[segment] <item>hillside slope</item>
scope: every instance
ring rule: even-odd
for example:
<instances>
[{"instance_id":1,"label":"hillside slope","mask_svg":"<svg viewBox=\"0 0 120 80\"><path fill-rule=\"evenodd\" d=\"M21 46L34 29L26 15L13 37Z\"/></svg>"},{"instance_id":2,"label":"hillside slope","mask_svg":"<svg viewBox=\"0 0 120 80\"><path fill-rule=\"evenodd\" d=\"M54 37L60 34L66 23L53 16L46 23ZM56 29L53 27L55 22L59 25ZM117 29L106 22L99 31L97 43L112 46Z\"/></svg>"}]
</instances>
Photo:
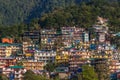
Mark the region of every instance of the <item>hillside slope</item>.
<instances>
[{"instance_id":1,"label":"hillside slope","mask_svg":"<svg viewBox=\"0 0 120 80\"><path fill-rule=\"evenodd\" d=\"M73 6L71 5L75 5L76 1L78 2L78 1L80 2L81 0L0 0L0 25L9 25L16 24L26 21L24 22L28 22L32 19L35 18L39 17L38 18L43 14L47 12L49 12L55 9L59 8L63 8L70 5Z\"/></svg>"},{"instance_id":2,"label":"hillside slope","mask_svg":"<svg viewBox=\"0 0 120 80\"><path fill-rule=\"evenodd\" d=\"M120 2L115 1L115 0L110 2L107 0L102 1L100 0L93 0L93 1L85 3L81 3L81 5L77 6L79 5L71 6L73 7L68 7L64 9L54 10L53 12L46 14L45 14L40 18L39 22L42 28L43 27L51 27L53 28L65 26L77 26L86 28L90 28L93 24L95 24L97 17L98 16L100 16L108 19L108 24L110 25L108 25L111 31L118 32L120 31L120 6Z\"/></svg>"},{"instance_id":3,"label":"hillside slope","mask_svg":"<svg viewBox=\"0 0 120 80\"><path fill-rule=\"evenodd\" d=\"M28 23L29 22L33 19L36 18L40 18L42 14L43 15L45 13L51 12L51 11L59 9L64 8L71 6L77 5L81 3L82 1L87 2L93 1L99 3L102 1L107 1L111 2L112 1L116 2L120 0L0 0L0 26L5 25L9 25L9 26L14 24L18 24L24 22Z\"/></svg>"}]
</instances>

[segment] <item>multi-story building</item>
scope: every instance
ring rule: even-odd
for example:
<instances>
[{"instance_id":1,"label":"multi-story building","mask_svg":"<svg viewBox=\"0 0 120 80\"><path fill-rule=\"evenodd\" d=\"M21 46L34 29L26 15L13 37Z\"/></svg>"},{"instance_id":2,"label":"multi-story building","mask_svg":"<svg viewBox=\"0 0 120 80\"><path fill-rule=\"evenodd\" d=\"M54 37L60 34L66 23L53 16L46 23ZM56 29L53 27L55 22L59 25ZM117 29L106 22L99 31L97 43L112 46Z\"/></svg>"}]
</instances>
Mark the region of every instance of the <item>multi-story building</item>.
<instances>
[{"instance_id":1,"label":"multi-story building","mask_svg":"<svg viewBox=\"0 0 120 80\"><path fill-rule=\"evenodd\" d=\"M16 65L16 59L14 58L0 58L0 64L1 68L3 68Z\"/></svg>"},{"instance_id":2,"label":"multi-story building","mask_svg":"<svg viewBox=\"0 0 120 80\"><path fill-rule=\"evenodd\" d=\"M96 25L93 26L94 29L95 27L95 32L102 32L107 33L108 29L107 24L108 20L101 17L99 17L98 16Z\"/></svg>"},{"instance_id":3,"label":"multi-story building","mask_svg":"<svg viewBox=\"0 0 120 80\"><path fill-rule=\"evenodd\" d=\"M23 54L24 54L26 59L34 59L35 46L35 43L34 45L32 41L24 41L23 44Z\"/></svg>"},{"instance_id":4,"label":"multi-story building","mask_svg":"<svg viewBox=\"0 0 120 80\"><path fill-rule=\"evenodd\" d=\"M35 44L39 44L40 42L40 31L25 31L23 35L23 40L27 41L26 40L26 38L28 38Z\"/></svg>"},{"instance_id":5,"label":"multi-story building","mask_svg":"<svg viewBox=\"0 0 120 80\"><path fill-rule=\"evenodd\" d=\"M108 59L104 58L93 58L95 59L91 59L91 64L94 68L96 72L97 73L100 80L104 80L106 77L106 79L109 78L109 73L110 75L109 70L109 64Z\"/></svg>"},{"instance_id":6,"label":"multi-story building","mask_svg":"<svg viewBox=\"0 0 120 80\"><path fill-rule=\"evenodd\" d=\"M54 44L57 36L56 35L56 29L41 29L41 49L46 49L50 50L55 48L55 45Z\"/></svg>"},{"instance_id":7,"label":"multi-story building","mask_svg":"<svg viewBox=\"0 0 120 80\"><path fill-rule=\"evenodd\" d=\"M23 66L11 66L7 68L2 68L2 74L6 75L10 80L23 80L23 75L26 71Z\"/></svg>"},{"instance_id":8,"label":"multi-story building","mask_svg":"<svg viewBox=\"0 0 120 80\"><path fill-rule=\"evenodd\" d=\"M24 54L26 59L30 59L31 60L32 59L33 61L34 57L34 53L35 49L39 49L40 43L40 31L36 31L38 30L34 31L36 30L32 31L25 31L23 35L23 54Z\"/></svg>"},{"instance_id":9,"label":"multi-story building","mask_svg":"<svg viewBox=\"0 0 120 80\"><path fill-rule=\"evenodd\" d=\"M90 37L89 34L90 36L89 32L83 32L83 42L85 43L90 41Z\"/></svg>"},{"instance_id":10,"label":"multi-story building","mask_svg":"<svg viewBox=\"0 0 120 80\"><path fill-rule=\"evenodd\" d=\"M83 36L84 38L83 34L85 30L83 29L85 28L79 28L75 27L73 34L73 39L75 43L83 42Z\"/></svg>"},{"instance_id":11,"label":"multi-story building","mask_svg":"<svg viewBox=\"0 0 120 80\"><path fill-rule=\"evenodd\" d=\"M97 41L103 43L106 41L106 34L102 32L98 32L100 33L97 33Z\"/></svg>"},{"instance_id":12,"label":"multi-story building","mask_svg":"<svg viewBox=\"0 0 120 80\"><path fill-rule=\"evenodd\" d=\"M120 70L120 62L117 60L111 60L110 63L109 70L110 68L110 73L112 73L119 72Z\"/></svg>"},{"instance_id":13,"label":"multi-story building","mask_svg":"<svg viewBox=\"0 0 120 80\"><path fill-rule=\"evenodd\" d=\"M102 42L102 43L106 41L107 40L109 40L109 35L108 37L109 33L108 35L108 29L107 22L108 20L101 17L98 17L97 21L98 19L98 22L94 25L93 26L93 27L95 30L96 35L97 33L96 38L98 42Z\"/></svg>"},{"instance_id":14,"label":"multi-story building","mask_svg":"<svg viewBox=\"0 0 120 80\"><path fill-rule=\"evenodd\" d=\"M78 50L72 50L69 55L70 57L69 58L69 62L70 66L69 67L71 71L73 70L77 70L79 68L84 64L88 64L89 63L90 53L89 51L85 51L84 49L84 51Z\"/></svg>"},{"instance_id":15,"label":"multi-story building","mask_svg":"<svg viewBox=\"0 0 120 80\"><path fill-rule=\"evenodd\" d=\"M41 49L50 49L48 50L52 49L56 49L57 47L57 49L61 47L62 49L62 47L69 48L74 44L75 45L76 45L80 42L83 42L83 35L84 29L83 28L71 27L62 27L59 29L41 29Z\"/></svg>"},{"instance_id":16,"label":"multi-story building","mask_svg":"<svg viewBox=\"0 0 120 80\"><path fill-rule=\"evenodd\" d=\"M44 62L44 64L46 64L50 62L55 62L56 51L50 50L36 50L35 53L34 58L35 56L35 60Z\"/></svg>"},{"instance_id":17,"label":"multi-story building","mask_svg":"<svg viewBox=\"0 0 120 80\"><path fill-rule=\"evenodd\" d=\"M68 48L72 46L73 40L73 35L75 27L62 27L61 29L62 35L62 39L64 46L64 47Z\"/></svg>"},{"instance_id":18,"label":"multi-story building","mask_svg":"<svg viewBox=\"0 0 120 80\"><path fill-rule=\"evenodd\" d=\"M117 50L113 49L114 51L113 50L114 55L113 53L113 59L116 60L120 60L120 49Z\"/></svg>"},{"instance_id":19,"label":"multi-story building","mask_svg":"<svg viewBox=\"0 0 120 80\"><path fill-rule=\"evenodd\" d=\"M114 59L114 55L112 54L114 54L113 49L109 41L105 41L103 40L99 41L99 43L93 45L97 45L92 47L96 49L94 49L93 48L92 53L90 57L91 63L95 68L95 69L99 75L100 72L106 73L104 74L109 75L111 71L112 72L113 72L119 69L119 67L116 63ZM101 76L103 76L102 74Z\"/></svg>"},{"instance_id":20,"label":"multi-story building","mask_svg":"<svg viewBox=\"0 0 120 80\"><path fill-rule=\"evenodd\" d=\"M44 62L40 61L23 61L23 65L25 69L30 70L44 70Z\"/></svg>"},{"instance_id":21,"label":"multi-story building","mask_svg":"<svg viewBox=\"0 0 120 80\"><path fill-rule=\"evenodd\" d=\"M101 44L97 44L95 48L97 48L92 52L91 57L92 58L105 58L111 60L113 57L113 50L111 49L111 45L109 43L105 44L107 43L103 43Z\"/></svg>"},{"instance_id":22,"label":"multi-story building","mask_svg":"<svg viewBox=\"0 0 120 80\"><path fill-rule=\"evenodd\" d=\"M56 62L59 63L68 63L69 61L69 50L63 50L59 52L57 52L56 57Z\"/></svg>"},{"instance_id":23,"label":"multi-story building","mask_svg":"<svg viewBox=\"0 0 120 80\"><path fill-rule=\"evenodd\" d=\"M9 79L19 80L23 80L23 76L24 78L23 74L26 72L26 68L25 70L23 66L10 66L11 71L12 70L9 74ZM13 78L13 76L14 76L14 77Z\"/></svg>"},{"instance_id":24,"label":"multi-story building","mask_svg":"<svg viewBox=\"0 0 120 80\"><path fill-rule=\"evenodd\" d=\"M91 58L95 58L102 59L103 58L111 60L112 58L112 51L95 51L91 54Z\"/></svg>"},{"instance_id":25,"label":"multi-story building","mask_svg":"<svg viewBox=\"0 0 120 80\"><path fill-rule=\"evenodd\" d=\"M119 63L120 57L120 53L119 55L120 51L119 48L117 51L115 48L111 48L113 49L112 60L111 58L110 63L109 70L110 68L110 73L113 73L120 72L120 61Z\"/></svg>"},{"instance_id":26,"label":"multi-story building","mask_svg":"<svg viewBox=\"0 0 120 80\"><path fill-rule=\"evenodd\" d=\"M61 27L62 36L62 40L64 45L64 47L68 48L72 46L74 43L74 45L78 44L78 43L83 41L83 33L84 29L83 28L71 27Z\"/></svg>"},{"instance_id":27,"label":"multi-story building","mask_svg":"<svg viewBox=\"0 0 120 80\"><path fill-rule=\"evenodd\" d=\"M22 53L22 45L20 44L15 43L11 44L7 43L0 43L0 57L11 57L9 56L14 57L15 57L16 54L21 53Z\"/></svg>"}]
</instances>

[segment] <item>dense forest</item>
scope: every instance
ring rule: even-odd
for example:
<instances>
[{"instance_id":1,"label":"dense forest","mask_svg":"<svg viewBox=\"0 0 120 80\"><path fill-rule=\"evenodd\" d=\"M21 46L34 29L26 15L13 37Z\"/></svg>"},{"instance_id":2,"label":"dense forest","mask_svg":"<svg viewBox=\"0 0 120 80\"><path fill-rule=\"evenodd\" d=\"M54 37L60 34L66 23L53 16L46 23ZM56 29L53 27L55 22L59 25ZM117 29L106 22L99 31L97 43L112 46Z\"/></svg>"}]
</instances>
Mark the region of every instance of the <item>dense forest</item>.
<instances>
[{"instance_id":1,"label":"dense forest","mask_svg":"<svg viewBox=\"0 0 120 80\"><path fill-rule=\"evenodd\" d=\"M53 11L55 9L60 8L64 8L66 7L76 5L74 4L79 3L83 0L0 0L0 25L10 25L17 24L23 22L28 22L32 19L34 18L38 18L45 13L47 13Z\"/></svg>"},{"instance_id":2,"label":"dense forest","mask_svg":"<svg viewBox=\"0 0 120 80\"><path fill-rule=\"evenodd\" d=\"M23 31L32 30L36 30L36 29L49 27L50 28L57 28L63 26L75 26L87 28L91 28L92 25L95 24L98 15L99 16L109 19L108 25L111 31L118 32L120 32L120 1L116 0L76 0L19 0L0 0L0 9L1 7L0 16L0 30L1 38L3 37L7 37L7 36L15 38L17 41L21 41L21 35L25 32ZM31 22L28 24L24 23L26 22ZM9 25L9 27L5 26L2 25Z\"/></svg>"},{"instance_id":3,"label":"dense forest","mask_svg":"<svg viewBox=\"0 0 120 80\"><path fill-rule=\"evenodd\" d=\"M115 32L119 32L120 31L119 26L120 28L120 3L117 1L110 2L107 0L95 0L88 2L84 3L84 2L79 5L77 5L63 9L54 10L53 12L46 14L45 14L40 18L39 22L42 27L53 27L70 26L77 26L86 28L90 28L93 24L95 24L97 17L98 16L100 16L108 19L109 22L107 23L110 25L108 25L110 29L111 30Z\"/></svg>"},{"instance_id":4,"label":"dense forest","mask_svg":"<svg viewBox=\"0 0 120 80\"><path fill-rule=\"evenodd\" d=\"M78 5L81 5L81 2L86 2L88 3L94 1L94 2L98 2L98 3L102 1L106 1L111 2L111 1L116 2L118 2L118 0L0 0L0 25L3 26L1 25L5 26L9 26L14 24L18 24L24 22L28 23L29 22L33 19L36 18L40 18L43 14L54 11L54 10L63 9L67 7Z\"/></svg>"}]
</instances>

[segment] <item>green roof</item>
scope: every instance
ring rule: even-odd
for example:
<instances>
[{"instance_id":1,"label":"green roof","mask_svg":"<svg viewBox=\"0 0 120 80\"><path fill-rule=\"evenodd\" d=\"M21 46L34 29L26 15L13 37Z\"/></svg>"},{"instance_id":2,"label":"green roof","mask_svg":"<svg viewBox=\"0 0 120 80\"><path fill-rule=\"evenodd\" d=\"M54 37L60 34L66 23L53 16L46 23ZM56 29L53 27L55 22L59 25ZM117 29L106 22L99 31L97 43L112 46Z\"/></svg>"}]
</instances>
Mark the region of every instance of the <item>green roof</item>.
<instances>
[{"instance_id":1,"label":"green roof","mask_svg":"<svg viewBox=\"0 0 120 80\"><path fill-rule=\"evenodd\" d=\"M18 52L17 51L17 55L24 55L22 53Z\"/></svg>"},{"instance_id":2,"label":"green roof","mask_svg":"<svg viewBox=\"0 0 120 80\"><path fill-rule=\"evenodd\" d=\"M63 72L68 72L67 69L69 68L65 67L59 67L55 69L56 72L65 73Z\"/></svg>"},{"instance_id":3,"label":"green roof","mask_svg":"<svg viewBox=\"0 0 120 80\"><path fill-rule=\"evenodd\" d=\"M96 58L91 58L88 60L94 60Z\"/></svg>"},{"instance_id":4,"label":"green roof","mask_svg":"<svg viewBox=\"0 0 120 80\"><path fill-rule=\"evenodd\" d=\"M22 66L10 66L10 68L19 69L17 68L21 69L19 68L25 68Z\"/></svg>"},{"instance_id":5,"label":"green roof","mask_svg":"<svg viewBox=\"0 0 120 80\"><path fill-rule=\"evenodd\" d=\"M15 43L9 44L11 43L0 43L0 46L22 46L22 44Z\"/></svg>"}]
</instances>

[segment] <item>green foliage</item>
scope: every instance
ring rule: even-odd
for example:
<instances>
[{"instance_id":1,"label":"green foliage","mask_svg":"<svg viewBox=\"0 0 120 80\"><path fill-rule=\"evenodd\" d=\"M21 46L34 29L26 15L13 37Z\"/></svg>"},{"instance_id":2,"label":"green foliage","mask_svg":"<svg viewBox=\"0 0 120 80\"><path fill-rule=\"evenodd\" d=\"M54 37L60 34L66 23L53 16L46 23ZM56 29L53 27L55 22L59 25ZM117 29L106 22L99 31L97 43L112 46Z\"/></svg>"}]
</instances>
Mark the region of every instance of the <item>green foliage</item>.
<instances>
[{"instance_id":1,"label":"green foliage","mask_svg":"<svg viewBox=\"0 0 120 80\"><path fill-rule=\"evenodd\" d=\"M84 0L88 2L85 2L81 3L82 0L45 0L47 1L41 0L23 0L19 1L13 0L12 1L6 0L0 0L0 34L1 34L0 38L5 37L10 37L14 38L16 42L22 42L22 38L21 37L24 32L24 31L33 30L38 30L38 29L47 27L52 28L59 28L62 26L77 26L87 28L91 28L91 27L96 21L97 16L99 16L110 19L109 20L108 25L110 30L116 32L120 32L120 27L119 29L120 23L120 18L119 20L120 12L120 1L106 0ZM30 22L28 25L24 24L22 24L20 23L25 21ZM9 25L9 27L5 26L2 25ZM10 26L11 24L16 24L11 26Z\"/></svg>"},{"instance_id":2,"label":"green foliage","mask_svg":"<svg viewBox=\"0 0 120 80\"><path fill-rule=\"evenodd\" d=\"M118 17L119 17L120 13L120 2L117 0L19 0L11 0L13 1L7 0L0 0L0 25L9 25L18 24L24 22L30 22L32 19L39 18L43 15L45 16L43 17L50 17L48 18L41 18L46 20L45 21L42 25L53 26L71 25L75 25L73 24L79 25L82 27L90 26L94 21L95 17L99 15L100 16L107 17L110 19L110 23L115 25L118 26L118 24L120 21ZM45 13L50 13L48 12L52 12L53 13L49 15L45 15ZM52 15L54 16L49 16ZM83 2L85 3L82 3ZM62 10L63 9L65 10Z\"/></svg>"},{"instance_id":3,"label":"green foliage","mask_svg":"<svg viewBox=\"0 0 120 80\"><path fill-rule=\"evenodd\" d=\"M56 67L56 64L54 63L49 63L45 65L44 68L46 70L50 72L53 72Z\"/></svg>"},{"instance_id":4,"label":"green foliage","mask_svg":"<svg viewBox=\"0 0 120 80\"><path fill-rule=\"evenodd\" d=\"M10 25L16 23L21 23L23 20L24 22L24 20L26 17L26 15L27 17L33 7L37 4L37 1L36 0L32 1L34 0L19 0L21 1L15 0L11 0L13 1L7 0L0 0L0 11L1 9L0 14L0 23L4 25Z\"/></svg>"},{"instance_id":5,"label":"green foliage","mask_svg":"<svg viewBox=\"0 0 120 80\"><path fill-rule=\"evenodd\" d=\"M99 16L109 19L109 24L110 30L117 32L120 31L119 25L120 20L118 16L120 16L120 2L118 2L112 1L114 2L107 0L92 0L89 2L85 3L81 3L81 5L70 6L64 9L58 9L53 11L53 12L46 14L43 15L40 20L40 25L43 27L53 27L57 28L55 27L68 26L77 26L86 28L90 28L96 21L98 15Z\"/></svg>"},{"instance_id":6,"label":"green foliage","mask_svg":"<svg viewBox=\"0 0 120 80\"><path fill-rule=\"evenodd\" d=\"M97 74L98 74L98 78L101 80L109 80L110 79L109 76L110 76L109 73L109 66L107 62L109 61L103 61L105 62L99 61L97 65L96 63L95 69Z\"/></svg>"},{"instance_id":7,"label":"green foliage","mask_svg":"<svg viewBox=\"0 0 120 80\"><path fill-rule=\"evenodd\" d=\"M25 24L21 24L17 25L14 25L10 27L2 27L1 25L0 30L0 34L3 34L1 35L0 36L0 38L9 37L13 38L14 40L18 42L22 42L22 38L21 37L24 32L25 31L26 31L28 26Z\"/></svg>"},{"instance_id":8,"label":"green foliage","mask_svg":"<svg viewBox=\"0 0 120 80\"><path fill-rule=\"evenodd\" d=\"M26 21L24 22L29 22L31 20L35 18L38 18L43 14L47 12L52 12L50 11L54 10L58 8L63 8L70 5L73 6L71 5L75 5L75 1L77 0L0 0L0 25L11 25L20 23Z\"/></svg>"},{"instance_id":9,"label":"green foliage","mask_svg":"<svg viewBox=\"0 0 120 80\"><path fill-rule=\"evenodd\" d=\"M49 80L47 79L43 76L39 75L33 73L32 71L28 70L24 75L24 80Z\"/></svg>"},{"instance_id":10,"label":"green foliage","mask_svg":"<svg viewBox=\"0 0 120 80\"><path fill-rule=\"evenodd\" d=\"M0 80L8 80L7 76L5 75L0 74Z\"/></svg>"},{"instance_id":11,"label":"green foliage","mask_svg":"<svg viewBox=\"0 0 120 80\"><path fill-rule=\"evenodd\" d=\"M95 72L93 67L92 66L84 65L82 67L83 70L82 75L82 80L98 80L97 75Z\"/></svg>"},{"instance_id":12,"label":"green foliage","mask_svg":"<svg viewBox=\"0 0 120 80\"><path fill-rule=\"evenodd\" d=\"M117 47L120 48L120 37L118 36L111 37L111 44L116 44ZM116 44L117 43L117 44Z\"/></svg>"},{"instance_id":13,"label":"green foliage","mask_svg":"<svg viewBox=\"0 0 120 80\"><path fill-rule=\"evenodd\" d=\"M23 62L21 61L20 61L15 64L18 66L23 66Z\"/></svg>"}]
</instances>

